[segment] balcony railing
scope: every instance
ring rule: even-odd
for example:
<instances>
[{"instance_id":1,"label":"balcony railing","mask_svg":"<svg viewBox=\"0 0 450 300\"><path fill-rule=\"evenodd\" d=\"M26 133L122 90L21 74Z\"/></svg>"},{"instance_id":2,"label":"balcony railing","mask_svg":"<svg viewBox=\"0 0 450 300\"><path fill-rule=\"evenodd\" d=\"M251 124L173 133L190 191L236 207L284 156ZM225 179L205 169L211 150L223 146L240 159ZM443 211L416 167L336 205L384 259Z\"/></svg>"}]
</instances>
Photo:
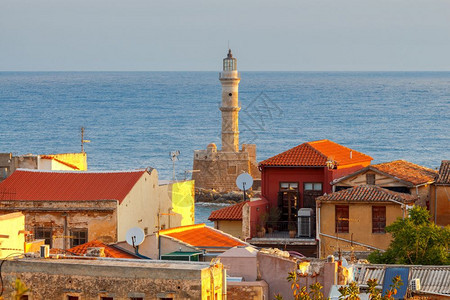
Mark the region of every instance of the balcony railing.
<instances>
[{"instance_id":1,"label":"balcony railing","mask_svg":"<svg viewBox=\"0 0 450 300\"><path fill-rule=\"evenodd\" d=\"M315 227L313 222L311 225L310 235L299 235L298 231L298 226L297 221L274 221L276 222L267 221L264 227L265 230L261 230L261 227L257 224L254 225L256 229L256 235L253 237L260 238L294 238L309 239L315 237Z\"/></svg>"}]
</instances>

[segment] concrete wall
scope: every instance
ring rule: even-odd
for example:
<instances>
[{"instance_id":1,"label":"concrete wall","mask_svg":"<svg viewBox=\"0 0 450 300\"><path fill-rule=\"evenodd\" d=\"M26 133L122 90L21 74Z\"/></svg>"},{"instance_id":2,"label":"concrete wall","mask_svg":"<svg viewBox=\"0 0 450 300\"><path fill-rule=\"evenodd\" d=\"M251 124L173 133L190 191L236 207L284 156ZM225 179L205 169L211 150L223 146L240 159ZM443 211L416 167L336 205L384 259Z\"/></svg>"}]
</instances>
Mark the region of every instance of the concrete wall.
<instances>
[{"instance_id":1,"label":"concrete wall","mask_svg":"<svg viewBox=\"0 0 450 300\"><path fill-rule=\"evenodd\" d=\"M242 221L240 220L232 220L234 221L228 220L217 220L215 221L214 222L214 227L231 235L240 239L246 239L244 238L246 237L243 238L242 229Z\"/></svg>"},{"instance_id":2,"label":"concrete wall","mask_svg":"<svg viewBox=\"0 0 450 300\"><path fill-rule=\"evenodd\" d=\"M229 257L219 256L220 260L224 266L227 270L227 275L234 277L242 277L246 281L255 281L258 279L257 264L257 256L251 257Z\"/></svg>"},{"instance_id":3,"label":"concrete wall","mask_svg":"<svg viewBox=\"0 0 450 300\"><path fill-rule=\"evenodd\" d=\"M450 225L450 185L434 185L432 189L430 200L430 211L432 216L432 220L438 225L443 226Z\"/></svg>"},{"instance_id":4,"label":"concrete wall","mask_svg":"<svg viewBox=\"0 0 450 300\"><path fill-rule=\"evenodd\" d=\"M88 229L88 241L96 239L109 243L117 241L117 217L116 213L118 204L116 200L84 201L21 201L11 200L9 201L0 201L0 215L16 211L22 211L25 216L25 221L26 229L33 231L35 227L52 227L53 248L67 249L70 248L70 229Z\"/></svg>"},{"instance_id":5,"label":"concrete wall","mask_svg":"<svg viewBox=\"0 0 450 300\"><path fill-rule=\"evenodd\" d=\"M208 299L214 290L218 295L217 299L222 299L222 267L219 263L211 267L206 264L179 264L155 262L131 262L116 260L34 260L23 260L8 261L3 265L2 274L6 289L4 295L12 295L12 282L19 277L31 290L28 294L32 300L65 299L68 295L79 296L83 299L97 299L101 296L113 297L115 299L128 299L132 297L142 297L146 299L155 299L166 296L172 296L176 299Z\"/></svg>"},{"instance_id":6,"label":"concrete wall","mask_svg":"<svg viewBox=\"0 0 450 300\"><path fill-rule=\"evenodd\" d=\"M334 237L336 236L343 239L350 240L371 246L376 248L385 250L389 246L392 236L388 233L372 233L372 206L386 206L386 226L392 224L398 217L402 217L403 211L399 205L391 202L351 203L344 202L340 203L326 203L322 202L320 208L320 232ZM321 250L320 257L324 258L338 250L338 247L344 251L351 251L351 246L349 242L341 241L320 235L321 245ZM340 233L336 234L335 229L335 205L349 205L349 233ZM360 246L354 244L354 251L368 251L370 248Z\"/></svg>"},{"instance_id":7,"label":"concrete wall","mask_svg":"<svg viewBox=\"0 0 450 300\"><path fill-rule=\"evenodd\" d=\"M25 227L25 216L19 212L14 212L16 213L11 213L0 216L0 258L5 258L9 255L12 255L16 253L24 253L25 237L24 231Z\"/></svg>"},{"instance_id":8,"label":"concrete wall","mask_svg":"<svg viewBox=\"0 0 450 300\"><path fill-rule=\"evenodd\" d=\"M269 297L269 287L265 281L254 281L250 282L246 281L244 282L227 282L227 296L230 300L234 299L257 300L266 300L273 299L273 297Z\"/></svg>"}]
</instances>

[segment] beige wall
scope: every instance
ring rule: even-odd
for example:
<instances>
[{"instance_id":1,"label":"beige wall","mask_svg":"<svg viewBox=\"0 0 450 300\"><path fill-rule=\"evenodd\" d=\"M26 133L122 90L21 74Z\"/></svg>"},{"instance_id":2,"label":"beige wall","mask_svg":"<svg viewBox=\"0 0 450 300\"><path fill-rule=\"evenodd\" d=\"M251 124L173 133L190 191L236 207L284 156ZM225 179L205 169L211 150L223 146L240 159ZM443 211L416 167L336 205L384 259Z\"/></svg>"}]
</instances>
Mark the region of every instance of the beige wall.
<instances>
[{"instance_id":1,"label":"beige wall","mask_svg":"<svg viewBox=\"0 0 450 300\"><path fill-rule=\"evenodd\" d=\"M389 202L371 203L329 203L321 202L320 211L320 233L321 233L348 240L352 240L356 242L371 246L380 249L387 249L391 240L391 235L388 233L381 234L377 233L372 233L372 206L386 206L386 226L392 224L398 217L402 217L403 213L400 205ZM321 250L320 257L326 257L339 249L345 251L351 251L351 244L344 241L341 241L321 235L320 237L321 243ZM349 205L349 233L340 233L336 234L335 229L335 205ZM368 251L370 248L354 245L354 251Z\"/></svg>"},{"instance_id":2,"label":"beige wall","mask_svg":"<svg viewBox=\"0 0 450 300\"><path fill-rule=\"evenodd\" d=\"M435 185L432 189L431 197L430 202L430 210L432 217L432 219L437 225L444 226L450 225L450 185Z\"/></svg>"},{"instance_id":3,"label":"beige wall","mask_svg":"<svg viewBox=\"0 0 450 300\"><path fill-rule=\"evenodd\" d=\"M227 282L227 295L228 299L257 300L267 299L265 300L273 299L269 295L269 289L268 285L265 281L261 280L259 281L254 281L248 282L250 281L240 282Z\"/></svg>"},{"instance_id":4,"label":"beige wall","mask_svg":"<svg viewBox=\"0 0 450 300\"><path fill-rule=\"evenodd\" d=\"M159 223L160 227L167 228L175 227L181 225L181 215L172 212L171 195L171 191L168 185L158 185L158 173L154 168L150 174L145 172L119 206L118 213L118 240L125 240L126 232L133 227L138 227L150 234L158 230L158 214L160 214L159 219Z\"/></svg>"},{"instance_id":5,"label":"beige wall","mask_svg":"<svg viewBox=\"0 0 450 300\"><path fill-rule=\"evenodd\" d=\"M243 236L242 231L242 221L240 220L236 221L224 220L216 220L218 221L214 221L214 227L231 235L240 239L244 239L241 237Z\"/></svg>"},{"instance_id":6,"label":"beige wall","mask_svg":"<svg viewBox=\"0 0 450 300\"><path fill-rule=\"evenodd\" d=\"M25 230L25 216L19 212L14 212L16 213L11 213L0 216L0 258L4 258L9 255L13 255L16 253L23 253L24 251L25 236L24 232L19 232Z\"/></svg>"}]
</instances>

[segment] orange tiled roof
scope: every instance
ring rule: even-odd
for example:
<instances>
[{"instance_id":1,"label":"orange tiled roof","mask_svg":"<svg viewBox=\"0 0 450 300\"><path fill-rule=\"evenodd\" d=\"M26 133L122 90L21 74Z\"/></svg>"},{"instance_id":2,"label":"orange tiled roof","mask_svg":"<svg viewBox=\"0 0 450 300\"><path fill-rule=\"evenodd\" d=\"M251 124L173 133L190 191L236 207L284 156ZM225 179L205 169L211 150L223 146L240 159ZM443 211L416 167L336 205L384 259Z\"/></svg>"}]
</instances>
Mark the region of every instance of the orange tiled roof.
<instances>
[{"instance_id":1,"label":"orange tiled roof","mask_svg":"<svg viewBox=\"0 0 450 300\"><path fill-rule=\"evenodd\" d=\"M10 176L0 183L0 196L4 190L3 200L56 201L102 200L118 200L120 204L139 179L147 171L143 170L114 172L100 172L58 171L51 171L29 170L18 169Z\"/></svg>"},{"instance_id":2,"label":"orange tiled roof","mask_svg":"<svg viewBox=\"0 0 450 300\"><path fill-rule=\"evenodd\" d=\"M136 256L112 247L105 244L97 240L93 240L84 244L76 246L72 248L67 250L67 251L76 255L82 256L86 254L87 253L87 249L93 247L102 247L104 248L104 252L106 257L115 258L132 258L136 259L138 257Z\"/></svg>"},{"instance_id":3,"label":"orange tiled roof","mask_svg":"<svg viewBox=\"0 0 450 300\"><path fill-rule=\"evenodd\" d=\"M439 171L439 175L436 181L437 184L450 184L450 160L443 160L441 163L440 169Z\"/></svg>"},{"instance_id":4,"label":"orange tiled roof","mask_svg":"<svg viewBox=\"0 0 450 300\"><path fill-rule=\"evenodd\" d=\"M213 211L210 215L208 219L212 221L217 220L242 220L242 209L245 204L249 202L250 201L244 201L231 206L230 206L217 210Z\"/></svg>"},{"instance_id":5,"label":"orange tiled roof","mask_svg":"<svg viewBox=\"0 0 450 300\"><path fill-rule=\"evenodd\" d=\"M414 185L421 184L434 181L438 173L434 170L413 163L403 160L396 160L394 161L373 165L370 167L380 171L398 178L404 181L410 182Z\"/></svg>"},{"instance_id":6,"label":"orange tiled roof","mask_svg":"<svg viewBox=\"0 0 450 300\"><path fill-rule=\"evenodd\" d=\"M242 241L229 235L224 233L221 231L207 226L203 223L194 225L184 226L169 229L161 230L159 233L162 235L174 238L192 246L201 248L204 247L220 247L218 248L241 246L245 245Z\"/></svg>"},{"instance_id":7,"label":"orange tiled roof","mask_svg":"<svg viewBox=\"0 0 450 300\"><path fill-rule=\"evenodd\" d=\"M395 192L387 189L382 188L378 186L365 185L361 185L351 188L350 188L322 196L316 198L317 201L335 201L358 202L388 202L391 200L404 203L412 202L418 199L417 197L409 194Z\"/></svg>"},{"instance_id":8,"label":"orange tiled roof","mask_svg":"<svg viewBox=\"0 0 450 300\"><path fill-rule=\"evenodd\" d=\"M260 161L260 166L290 166L313 167L319 167L326 166L327 160L332 160L336 162L338 166L349 165L366 162L370 162L373 158L360 152L351 149L336 143L329 140L318 140L320 141L307 142L286 151L261 162Z\"/></svg>"}]
</instances>

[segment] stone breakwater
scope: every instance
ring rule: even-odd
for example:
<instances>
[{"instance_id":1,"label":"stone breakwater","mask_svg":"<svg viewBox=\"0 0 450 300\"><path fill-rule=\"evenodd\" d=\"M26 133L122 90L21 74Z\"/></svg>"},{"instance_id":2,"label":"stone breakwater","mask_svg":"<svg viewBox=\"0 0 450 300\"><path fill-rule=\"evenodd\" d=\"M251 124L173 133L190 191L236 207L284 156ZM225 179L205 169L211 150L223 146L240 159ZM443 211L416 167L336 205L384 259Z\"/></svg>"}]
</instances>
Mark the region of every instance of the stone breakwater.
<instances>
[{"instance_id":1,"label":"stone breakwater","mask_svg":"<svg viewBox=\"0 0 450 300\"><path fill-rule=\"evenodd\" d=\"M227 192L218 192L214 190L205 189L199 188L195 188L195 202L202 202L221 203L225 203L234 204L243 201L243 192L237 192L233 191ZM248 198L253 197L253 193L254 192L250 191L246 193Z\"/></svg>"}]
</instances>

